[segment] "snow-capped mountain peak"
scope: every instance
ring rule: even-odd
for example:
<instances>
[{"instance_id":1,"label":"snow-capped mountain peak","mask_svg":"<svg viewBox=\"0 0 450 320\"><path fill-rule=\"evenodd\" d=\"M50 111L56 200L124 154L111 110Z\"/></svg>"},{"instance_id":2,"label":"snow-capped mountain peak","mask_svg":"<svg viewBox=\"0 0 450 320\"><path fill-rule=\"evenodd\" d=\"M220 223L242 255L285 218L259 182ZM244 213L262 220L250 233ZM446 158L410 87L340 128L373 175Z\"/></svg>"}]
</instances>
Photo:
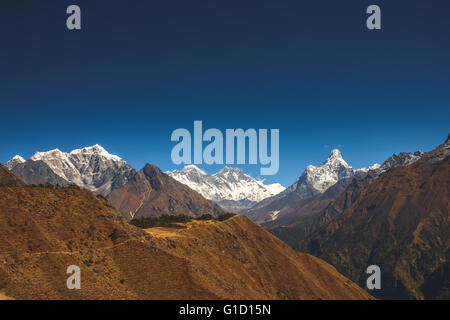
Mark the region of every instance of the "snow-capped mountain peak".
<instances>
[{"instance_id":1,"label":"snow-capped mountain peak","mask_svg":"<svg viewBox=\"0 0 450 320\"><path fill-rule=\"evenodd\" d=\"M17 155L13 157L12 160L20 161L21 162L25 162L26 160L22 157L19 155Z\"/></svg>"},{"instance_id":2,"label":"snow-capped mountain peak","mask_svg":"<svg viewBox=\"0 0 450 320\"><path fill-rule=\"evenodd\" d=\"M36 152L32 157L31 155L30 160L37 161L54 157L66 157L66 159L68 155L66 153L62 152L58 149L54 149L46 152Z\"/></svg>"},{"instance_id":3,"label":"snow-capped mountain peak","mask_svg":"<svg viewBox=\"0 0 450 320\"><path fill-rule=\"evenodd\" d=\"M326 191L330 187L337 183L341 179L353 177L354 171L352 167L348 165L346 161L343 158L341 152L337 149L333 149L321 166L317 166L309 165L303 173L293 185L289 187L287 192L295 191L300 194L301 197L305 199Z\"/></svg>"},{"instance_id":4,"label":"snow-capped mountain peak","mask_svg":"<svg viewBox=\"0 0 450 320\"><path fill-rule=\"evenodd\" d=\"M356 175L364 175L371 170L378 174L398 165L405 165L410 164L419 159L423 156L423 152L418 151L413 154L401 152L398 157L395 154L387 160L381 165L375 164L367 168L353 169L343 158L341 152L337 149L333 149L326 160L321 166L317 166L309 165L303 173L293 185L288 188L286 192L296 192L304 199L309 198L325 191L342 179L352 178Z\"/></svg>"},{"instance_id":5,"label":"snow-capped mountain peak","mask_svg":"<svg viewBox=\"0 0 450 320\"><path fill-rule=\"evenodd\" d=\"M336 168L341 166L347 168L351 168L343 158L341 152L337 149L333 149L335 150L332 150L325 162L324 161L323 165L326 165L331 168Z\"/></svg>"},{"instance_id":6,"label":"snow-capped mountain peak","mask_svg":"<svg viewBox=\"0 0 450 320\"><path fill-rule=\"evenodd\" d=\"M342 155L339 149L333 149L327 159L327 161L331 159L336 159L338 158L343 159L342 156Z\"/></svg>"},{"instance_id":7,"label":"snow-capped mountain peak","mask_svg":"<svg viewBox=\"0 0 450 320\"><path fill-rule=\"evenodd\" d=\"M185 172L196 172L203 175L206 175L206 173L195 165L191 164L192 165L187 165L180 171Z\"/></svg>"},{"instance_id":8,"label":"snow-capped mountain peak","mask_svg":"<svg viewBox=\"0 0 450 320\"><path fill-rule=\"evenodd\" d=\"M37 152L28 160L35 161L42 161L48 165L52 170L56 174L65 180L78 185L82 185L82 179L80 174L77 170L73 163L69 160L69 154L61 151L58 149L54 149L46 152Z\"/></svg>"},{"instance_id":9,"label":"snow-capped mountain peak","mask_svg":"<svg viewBox=\"0 0 450 320\"><path fill-rule=\"evenodd\" d=\"M220 171L215 174L230 172L241 172L243 171L238 168L234 168L226 166L224 166Z\"/></svg>"},{"instance_id":10,"label":"snow-capped mountain peak","mask_svg":"<svg viewBox=\"0 0 450 320\"><path fill-rule=\"evenodd\" d=\"M15 156L4 165L10 170L17 165L25 162L26 160L22 157L19 155L17 155Z\"/></svg>"},{"instance_id":11,"label":"snow-capped mountain peak","mask_svg":"<svg viewBox=\"0 0 450 320\"><path fill-rule=\"evenodd\" d=\"M387 160L381 165L375 164L367 168L353 169L343 158L339 150L335 149L329 155L321 166L308 165L296 182L284 191L274 197L266 199L257 204L251 208L242 213L245 214L255 221L259 223L271 221L292 213L297 214L304 204L307 211L312 209L306 203L311 200L318 199L318 202L313 205L326 202L328 198L343 188L345 189L354 178L360 180L366 177L375 178L387 170L399 165L406 165L418 160L424 155L419 151L415 153L400 153L399 156L394 155ZM320 199L321 195L336 185L325 198Z\"/></svg>"},{"instance_id":12,"label":"snow-capped mountain peak","mask_svg":"<svg viewBox=\"0 0 450 320\"><path fill-rule=\"evenodd\" d=\"M246 174L241 170L237 168L233 168L225 166L226 167L222 168L218 173L213 174L213 176L224 180L229 182L230 183L241 183L244 181L251 182L255 181L259 181L250 176L250 175Z\"/></svg>"},{"instance_id":13,"label":"snow-capped mountain peak","mask_svg":"<svg viewBox=\"0 0 450 320\"><path fill-rule=\"evenodd\" d=\"M119 156L113 155L108 152L101 146L97 144L92 146L83 148L81 149L76 149L70 152L70 155L80 155L78 154L87 155L98 155L103 157L109 160L116 161L123 161Z\"/></svg>"},{"instance_id":14,"label":"snow-capped mountain peak","mask_svg":"<svg viewBox=\"0 0 450 320\"><path fill-rule=\"evenodd\" d=\"M182 183L187 185L192 189L200 193L206 198L217 202L228 201L240 201L245 200L254 202L259 201L283 191L285 188L279 184L266 185L260 180L255 179L238 168L232 168L226 166L216 173L211 175L206 173L195 166L189 165L182 170L166 171L168 175Z\"/></svg>"},{"instance_id":15,"label":"snow-capped mountain peak","mask_svg":"<svg viewBox=\"0 0 450 320\"><path fill-rule=\"evenodd\" d=\"M108 194L113 186L119 186L126 183L127 179L134 172L133 168L119 157L109 153L99 145L97 144L93 146L80 149L76 149L69 153L55 149L45 152L37 152L29 158L29 161L34 162L42 161L49 167L51 171L59 177L57 182L50 182L60 184L65 181L68 184L74 184L98 193L104 195ZM10 170L16 170L14 173L26 180L32 170L25 168L20 168L16 165L20 163L28 163L21 159L15 157L8 162Z\"/></svg>"}]
</instances>

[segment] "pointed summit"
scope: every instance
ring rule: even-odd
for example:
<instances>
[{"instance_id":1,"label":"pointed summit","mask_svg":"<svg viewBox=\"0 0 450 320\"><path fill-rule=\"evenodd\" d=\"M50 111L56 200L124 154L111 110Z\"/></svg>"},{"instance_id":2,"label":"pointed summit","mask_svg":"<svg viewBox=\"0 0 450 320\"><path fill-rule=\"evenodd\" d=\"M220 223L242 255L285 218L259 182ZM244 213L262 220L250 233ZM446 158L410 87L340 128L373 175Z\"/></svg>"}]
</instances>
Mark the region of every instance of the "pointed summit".
<instances>
[{"instance_id":1,"label":"pointed summit","mask_svg":"<svg viewBox=\"0 0 450 320\"><path fill-rule=\"evenodd\" d=\"M197 172L201 174L206 175L206 173L195 165L193 164L189 165L187 165L180 171L185 172Z\"/></svg>"},{"instance_id":2,"label":"pointed summit","mask_svg":"<svg viewBox=\"0 0 450 320\"><path fill-rule=\"evenodd\" d=\"M89 147L87 147L80 149L76 149L71 152L70 153L71 156L76 155L82 154L83 155L99 155L113 161L122 161L122 158L119 157L115 155L110 154L108 151L98 144Z\"/></svg>"},{"instance_id":3,"label":"pointed summit","mask_svg":"<svg viewBox=\"0 0 450 320\"><path fill-rule=\"evenodd\" d=\"M103 153L108 153L105 148L104 148L98 144L95 144L95 145L83 148L82 150L86 152Z\"/></svg>"},{"instance_id":4,"label":"pointed summit","mask_svg":"<svg viewBox=\"0 0 450 320\"><path fill-rule=\"evenodd\" d=\"M258 180L243 172L242 169L225 166L219 171L213 174L208 174L202 171L192 164L186 167L181 171L174 170L165 172L171 177L203 195L207 199L214 201L230 208L236 204L233 202L245 201L239 206L246 205L246 201L250 206L252 202L257 202L279 193L285 189L281 184L265 185L262 181ZM236 209L234 206L232 210Z\"/></svg>"},{"instance_id":5,"label":"pointed summit","mask_svg":"<svg viewBox=\"0 0 450 320\"><path fill-rule=\"evenodd\" d=\"M347 178L352 178L354 175L354 171L352 167L348 165L342 157L341 152L337 149L333 149L324 163L320 166L309 165L303 173L294 184L289 187L288 190L297 192L300 196L300 198L305 199L312 197L320 193L324 193L327 189L335 184L340 180Z\"/></svg>"},{"instance_id":6,"label":"pointed summit","mask_svg":"<svg viewBox=\"0 0 450 320\"><path fill-rule=\"evenodd\" d=\"M152 177L159 176L163 176L164 173L156 166L148 163L144 166L143 171L147 176Z\"/></svg>"},{"instance_id":7,"label":"pointed summit","mask_svg":"<svg viewBox=\"0 0 450 320\"><path fill-rule=\"evenodd\" d=\"M224 166L220 171L215 174L216 175L222 175L226 173L237 173L239 174L244 172L238 168L233 168L226 166Z\"/></svg>"},{"instance_id":8,"label":"pointed summit","mask_svg":"<svg viewBox=\"0 0 450 320\"><path fill-rule=\"evenodd\" d=\"M326 160L323 164L323 166L327 166L328 167L332 170L334 171L340 167L351 168L343 158L341 152L337 149L333 149Z\"/></svg>"},{"instance_id":9,"label":"pointed summit","mask_svg":"<svg viewBox=\"0 0 450 320\"><path fill-rule=\"evenodd\" d=\"M114 207L118 209L128 220L165 215L173 215L200 216L206 214L210 214L213 216L218 216L226 213L219 206L204 198L198 193L184 184L179 182L160 170L156 165L146 164L143 169L136 174L124 185L120 188L115 189L108 195L108 199ZM181 170L177 173L183 173Z\"/></svg>"},{"instance_id":10,"label":"pointed summit","mask_svg":"<svg viewBox=\"0 0 450 320\"><path fill-rule=\"evenodd\" d=\"M342 154L341 154L340 150L336 149L333 149L328 157L329 159L332 158L342 158Z\"/></svg>"},{"instance_id":11,"label":"pointed summit","mask_svg":"<svg viewBox=\"0 0 450 320\"><path fill-rule=\"evenodd\" d=\"M4 165L10 170L12 169L19 164L24 163L25 161L25 159L19 155L17 155L15 156Z\"/></svg>"},{"instance_id":12,"label":"pointed summit","mask_svg":"<svg viewBox=\"0 0 450 320\"><path fill-rule=\"evenodd\" d=\"M11 159L16 160L23 162L25 162L25 159L19 155L17 155L15 156Z\"/></svg>"},{"instance_id":13,"label":"pointed summit","mask_svg":"<svg viewBox=\"0 0 450 320\"><path fill-rule=\"evenodd\" d=\"M237 184L239 184L245 181L253 181L251 182L257 181L257 180L246 174L241 170L238 168L233 168L226 166L225 166L218 172L212 175L214 176L214 177L228 181L228 183Z\"/></svg>"}]
</instances>

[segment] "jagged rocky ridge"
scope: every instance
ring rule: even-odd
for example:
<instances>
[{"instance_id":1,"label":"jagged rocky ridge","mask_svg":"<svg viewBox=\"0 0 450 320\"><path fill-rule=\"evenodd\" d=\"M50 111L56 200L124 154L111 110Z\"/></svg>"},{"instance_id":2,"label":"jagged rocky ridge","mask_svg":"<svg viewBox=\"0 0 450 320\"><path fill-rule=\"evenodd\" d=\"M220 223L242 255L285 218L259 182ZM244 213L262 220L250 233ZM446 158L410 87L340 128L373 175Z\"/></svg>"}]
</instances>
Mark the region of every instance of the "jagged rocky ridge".
<instances>
[{"instance_id":1,"label":"jagged rocky ridge","mask_svg":"<svg viewBox=\"0 0 450 320\"><path fill-rule=\"evenodd\" d=\"M249 175L236 168L225 167L217 173L211 175L204 172L194 165L189 165L180 170L169 171L165 172L171 177L188 186L199 193L206 198L215 202L235 212L247 208L264 199L275 195L286 189L283 186L277 183L265 185L263 181L255 179Z\"/></svg>"},{"instance_id":2,"label":"jagged rocky ridge","mask_svg":"<svg viewBox=\"0 0 450 320\"><path fill-rule=\"evenodd\" d=\"M277 228L271 232L282 238L287 236L297 250L306 251L331 263L346 275L363 286L365 280L364 269L369 265L375 264L381 267L383 274L383 289L375 292L376 297L392 299L448 299L450 295L450 272L448 259L450 254L450 210L448 201L450 189L450 142L448 138L446 142L434 150L424 154L420 152L420 159L410 162L405 165L398 165L378 176L358 180L354 179L346 191L311 221L304 221L285 228ZM303 237L299 241L295 242L294 235Z\"/></svg>"},{"instance_id":3,"label":"jagged rocky ridge","mask_svg":"<svg viewBox=\"0 0 450 320\"><path fill-rule=\"evenodd\" d=\"M386 160L382 165L376 164L368 168L354 169L343 159L340 151L335 148L330 154L324 163L320 166L308 166L296 182L284 191L277 195L263 200L243 213L259 224L282 224L291 223L301 216L305 216L313 214L321 210L344 191L353 179L361 180L368 176L376 178L382 173L396 166L411 164L421 158L423 152L419 151L412 153L401 152L398 156L395 154Z\"/></svg>"},{"instance_id":4,"label":"jagged rocky ridge","mask_svg":"<svg viewBox=\"0 0 450 320\"><path fill-rule=\"evenodd\" d=\"M5 164L10 169L12 173L21 178L27 183L32 184L50 183L55 185L62 186L73 184L105 196L110 193L112 189L123 186L134 175L135 171L130 165L119 157L108 153L104 148L98 145L74 150L70 153L62 152L56 149L46 152L37 152L26 161L21 156L16 156Z\"/></svg>"},{"instance_id":5,"label":"jagged rocky ridge","mask_svg":"<svg viewBox=\"0 0 450 320\"><path fill-rule=\"evenodd\" d=\"M288 216L293 210L299 216L299 208L305 208L309 212L320 209L344 190L353 178L361 179L367 175L369 171L376 176L394 166L408 164L417 160L423 153L419 152L394 155L381 165L375 165L368 169L353 169L347 164L338 149L333 151L321 167L308 166L303 174L292 186L285 190L280 184L265 185L263 181L257 180L237 169L225 167L214 175L209 175L193 165L185 167L182 171L166 172L169 176L188 186L205 197L219 204L230 212L243 212L258 223L265 223L276 220L281 217ZM139 176L138 172L118 156L112 155L99 145L74 150L68 154L57 149L46 152L36 152L28 161L19 156L12 158L6 165L14 174L30 184L43 184L48 183L60 186L73 184L107 197L116 189L120 189L132 180ZM313 208L307 208L306 203L313 204ZM145 179L141 179L141 186L145 185ZM130 202L126 207L135 207ZM113 198L118 199L117 192ZM140 203L142 199L135 199ZM324 201L310 201L319 199ZM125 214L130 216L130 211Z\"/></svg>"},{"instance_id":6,"label":"jagged rocky ridge","mask_svg":"<svg viewBox=\"0 0 450 320\"><path fill-rule=\"evenodd\" d=\"M221 207L211 201L204 198L198 193L187 186L175 180L155 166L147 164L143 169L135 173L128 183L119 188L114 189L107 197L111 204L129 220L150 217L155 217L163 215L183 215L195 217L209 214L216 217L226 213Z\"/></svg>"},{"instance_id":7,"label":"jagged rocky ridge","mask_svg":"<svg viewBox=\"0 0 450 320\"><path fill-rule=\"evenodd\" d=\"M377 165L373 166L366 170L359 170L359 173L352 178L342 179L323 193L317 196L304 201L300 206L293 210L287 215L277 220L267 222L263 224L271 232L291 246L294 246L315 231L326 225L335 217L339 215L347 209L357 199L361 192L382 174L396 167L412 164L425 155L421 150L414 153L403 152L398 155L395 154L387 159L381 166Z\"/></svg>"}]
</instances>

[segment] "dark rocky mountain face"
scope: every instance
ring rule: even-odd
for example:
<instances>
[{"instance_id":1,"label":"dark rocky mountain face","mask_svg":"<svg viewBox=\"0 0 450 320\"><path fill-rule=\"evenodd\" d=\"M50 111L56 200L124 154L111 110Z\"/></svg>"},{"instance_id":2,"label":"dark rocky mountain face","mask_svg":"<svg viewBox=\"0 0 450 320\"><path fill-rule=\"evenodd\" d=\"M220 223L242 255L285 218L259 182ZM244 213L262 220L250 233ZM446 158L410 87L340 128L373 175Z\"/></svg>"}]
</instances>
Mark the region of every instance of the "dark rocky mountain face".
<instances>
[{"instance_id":1,"label":"dark rocky mountain face","mask_svg":"<svg viewBox=\"0 0 450 320\"><path fill-rule=\"evenodd\" d=\"M88 186L91 190L98 194L105 196L110 193L112 189L117 188L122 186L134 175L135 171L129 164L116 156L110 155L101 147L99 145L70 152L70 160L79 172L84 185Z\"/></svg>"},{"instance_id":2,"label":"dark rocky mountain face","mask_svg":"<svg viewBox=\"0 0 450 320\"><path fill-rule=\"evenodd\" d=\"M420 159L424 154L425 153L419 150L413 153L407 152L403 152L399 153L399 155L394 154L383 163L380 167L374 170L379 174L380 174L391 169L399 166L403 166L411 164L416 161Z\"/></svg>"},{"instance_id":3,"label":"dark rocky mountain face","mask_svg":"<svg viewBox=\"0 0 450 320\"><path fill-rule=\"evenodd\" d=\"M292 203L293 208L292 208L285 214L274 221L263 223L262 226L269 228L275 226L285 226L296 223L304 219L307 219L312 216L315 216L323 210L339 196L344 193L347 188L356 178L347 178L339 181L323 193L307 199L296 204Z\"/></svg>"},{"instance_id":4,"label":"dark rocky mountain face","mask_svg":"<svg viewBox=\"0 0 450 320\"><path fill-rule=\"evenodd\" d=\"M277 195L263 200L247 210L241 212L261 225L270 226L284 226L315 214L324 209L329 203L337 198L347 187L353 179L363 179L370 174L377 176L386 171L396 166L408 164L418 160L424 154L420 151L413 153L402 153L397 156L395 154L384 162L381 166L375 165L367 169L354 169L347 164L338 150L333 150L324 163L320 166L308 166L301 176L297 180L297 181L284 191Z\"/></svg>"},{"instance_id":5,"label":"dark rocky mountain face","mask_svg":"<svg viewBox=\"0 0 450 320\"><path fill-rule=\"evenodd\" d=\"M340 214L347 209L365 188L382 174L387 171L395 167L407 165L419 160L424 154L421 150L414 153L406 152L401 152L398 156L395 154L387 159L381 166L374 166L367 170L356 170L351 178L342 179L322 193L303 201L290 200L292 208L283 212L285 213L273 221L269 221L261 224L289 245L294 246L318 228L328 223L331 219Z\"/></svg>"},{"instance_id":6,"label":"dark rocky mountain face","mask_svg":"<svg viewBox=\"0 0 450 320\"><path fill-rule=\"evenodd\" d=\"M107 198L128 220L149 217L155 217L163 215L184 215L197 217L202 215L209 214L213 216L218 216L226 212L218 205L202 197L200 194L172 178L155 166L147 164L142 170L138 172L123 186L112 191Z\"/></svg>"},{"instance_id":7,"label":"dark rocky mountain face","mask_svg":"<svg viewBox=\"0 0 450 320\"><path fill-rule=\"evenodd\" d=\"M184 214L190 216L198 216L209 214L216 216L226 213L219 206L205 199L201 195L170 177L155 166L147 165L139 172L135 170L127 163L117 156L110 154L100 146L96 145L91 147L74 150L69 153L62 152L57 149L46 152L38 152L26 161L19 155L7 162L11 172L31 184L39 185L48 183L57 186L65 186L73 184L108 198L119 210L128 219L168 214L173 215Z\"/></svg>"},{"instance_id":8,"label":"dark rocky mountain face","mask_svg":"<svg viewBox=\"0 0 450 320\"><path fill-rule=\"evenodd\" d=\"M50 168L48 164L42 161L33 161L29 160L27 161L16 165L12 167L11 172L25 181L29 184L33 184L36 185L48 183L52 184L56 186L65 186L70 184L70 182L58 175Z\"/></svg>"},{"instance_id":9,"label":"dark rocky mountain face","mask_svg":"<svg viewBox=\"0 0 450 320\"><path fill-rule=\"evenodd\" d=\"M25 186L26 184L25 182L11 173L8 168L1 164L0 165L0 186L8 186L12 187Z\"/></svg>"},{"instance_id":10,"label":"dark rocky mountain face","mask_svg":"<svg viewBox=\"0 0 450 320\"><path fill-rule=\"evenodd\" d=\"M322 195L312 200L301 207L290 216L284 219L281 219L275 223L267 223L263 225L272 233L290 245L294 247L301 241L318 229L328 224L335 217L343 213L359 196L362 191L372 182L378 177L378 172L371 170L363 177L342 180L328 190Z\"/></svg>"},{"instance_id":11,"label":"dark rocky mountain face","mask_svg":"<svg viewBox=\"0 0 450 320\"><path fill-rule=\"evenodd\" d=\"M7 165L10 170L16 175L30 184L37 184L48 183L59 186L65 186L71 184L87 189L101 195L105 196L110 193L112 189L121 187L135 174L135 170L127 163L117 156L109 154L105 149L98 145L94 146L75 150L69 153L62 152L57 149L46 152L36 152L30 159L26 161L21 157L17 156L10 160Z\"/></svg>"},{"instance_id":12,"label":"dark rocky mountain face","mask_svg":"<svg viewBox=\"0 0 450 320\"><path fill-rule=\"evenodd\" d=\"M316 219L312 216L318 215L334 201L344 192L354 179L358 181L363 180L366 182L361 184L366 186L384 172L398 166L403 166L413 163L421 158L424 154L421 150L414 153L406 152L402 152L398 155L395 154L388 158L381 166L377 165L366 169L354 169L347 165L338 151L335 149L322 166L318 167L309 166L298 180L291 186L283 192L273 197L264 200L249 209L241 212L263 226L276 230L274 227L284 227L294 224L309 229L311 223ZM300 232L297 242L303 237ZM284 229L288 232L289 229Z\"/></svg>"},{"instance_id":13,"label":"dark rocky mountain face","mask_svg":"<svg viewBox=\"0 0 450 320\"><path fill-rule=\"evenodd\" d=\"M365 270L371 264L379 265L382 271L382 290L373 292L375 296L382 298L404 299L408 298L421 299L450 299L449 273L450 241L450 209L449 204L450 182L450 144L448 139L445 144L424 155L417 161L410 165L396 167L384 173L371 183L367 180L354 181L338 200L329 205L313 222L308 225L310 229L305 238L295 245L296 250L305 251L322 258L333 265L346 276L363 285L367 277Z\"/></svg>"}]
</instances>

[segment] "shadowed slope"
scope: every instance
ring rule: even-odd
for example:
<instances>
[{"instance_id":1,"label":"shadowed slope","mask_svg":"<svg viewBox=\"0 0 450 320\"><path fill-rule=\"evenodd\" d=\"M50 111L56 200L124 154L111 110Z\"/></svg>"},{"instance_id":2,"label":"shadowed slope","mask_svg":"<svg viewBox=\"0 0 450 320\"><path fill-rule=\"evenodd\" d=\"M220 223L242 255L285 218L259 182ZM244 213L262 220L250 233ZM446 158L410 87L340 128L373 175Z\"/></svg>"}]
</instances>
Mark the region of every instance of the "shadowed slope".
<instances>
[{"instance_id":1,"label":"shadowed slope","mask_svg":"<svg viewBox=\"0 0 450 320\"><path fill-rule=\"evenodd\" d=\"M202 197L200 194L162 172L159 168L148 164L140 171L125 185L121 188L113 190L108 199L125 217L128 220L146 217L157 217L165 214L170 215L176 215L199 216L206 214L216 216L226 213L220 206Z\"/></svg>"},{"instance_id":2,"label":"shadowed slope","mask_svg":"<svg viewBox=\"0 0 450 320\"><path fill-rule=\"evenodd\" d=\"M426 298L433 299L450 297L449 275L450 241L450 208L449 204L450 182L450 143L448 139L446 143L423 156L422 159L411 165L395 168L385 173L363 190L346 210L326 223L314 233L298 244L297 249L301 251L307 251L326 260L347 276L361 284L365 282L365 269L372 264L380 265L382 271L383 289L374 293L383 298Z\"/></svg>"},{"instance_id":3,"label":"shadowed slope","mask_svg":"<svg viewBox=\"0 0 450 320\"><path fill-rule=\"evenodd\" d=\"M0 164L0 186L25 186L26 184L25 182L11 173L8 168Z\"/></svg>"}]
</instances>

